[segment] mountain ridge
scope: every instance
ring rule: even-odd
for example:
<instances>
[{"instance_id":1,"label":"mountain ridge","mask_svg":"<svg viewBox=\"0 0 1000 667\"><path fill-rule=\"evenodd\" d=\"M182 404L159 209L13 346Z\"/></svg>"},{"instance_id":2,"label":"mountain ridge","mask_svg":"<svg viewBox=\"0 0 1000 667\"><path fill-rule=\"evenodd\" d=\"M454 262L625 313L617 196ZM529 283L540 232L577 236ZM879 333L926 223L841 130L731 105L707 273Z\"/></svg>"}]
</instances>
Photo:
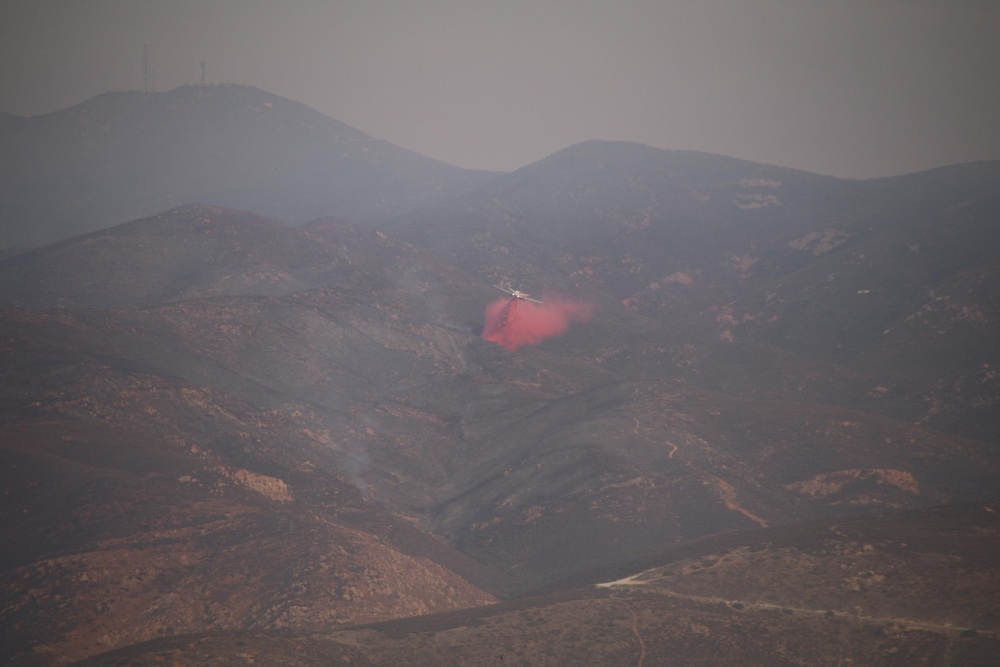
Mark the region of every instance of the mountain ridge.
<instances>
[{"instance_id":1,"label":"mountain ridge","mask_svg":"<svg viewBox=\"0 0 1000 667\"><path fill-rule=\"evenodd\" d=\"M164 93L110 92L66 109L39 116L6 118L0 127L0 226L4 231L0 246L35 246L188 204L203 203L245 209L298 224L333 214L360 220L405 209L421 201L447 196L491 177L492 173L461 169L378 140L296 102L248 86L222 84L210 86L184 86Z\"/></svg>"},{"instance_id":2,"label":"mountain ridge","mask_svg":"<svg viewBox=\"0 0 1000 667\"><path fill-rule=\"evenodd\" d=\"M848 657L860 664L911 664L927 657L975 666L1000 656L995 634L997 426L1000 303L996 302L996 164L966 165L889 181L843 181L729 158L610 142L586 142L521 169L379 218L322 217L301 225L217 204L187 203L0 259L0 448L6 460L0 506L6 550L0 559L4 659L16 665L127 661L329 663L346 657L358 664L579 661L597 655L614 664L673 657L718 664L821 664ZM510 350L483 337L488 306L506 308L501 327L529 326L518 314L564 302L584 306L590 317L558 335ZM527 290L544 303L511 301L495 285ZM243 107L256 123L268 113Z\"/></svg>"}]
</instances>

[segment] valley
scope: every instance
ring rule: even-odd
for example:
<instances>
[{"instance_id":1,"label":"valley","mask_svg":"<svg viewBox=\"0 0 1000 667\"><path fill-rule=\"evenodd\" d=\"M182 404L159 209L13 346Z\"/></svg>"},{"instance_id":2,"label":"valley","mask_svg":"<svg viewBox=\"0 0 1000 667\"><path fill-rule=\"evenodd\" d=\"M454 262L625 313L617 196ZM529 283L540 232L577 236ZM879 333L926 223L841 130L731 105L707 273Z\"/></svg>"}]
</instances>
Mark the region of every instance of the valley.
<instances>
[{"instance_id":1,"label":"valley","mask_svg":"<svg viewBox=\"0 0 1000 667\"><path fill-rule=\"evenodd\" d=\"M385 146L287 100L245 87L194 87L156 95L103 96L2 136L39 160L65 152L83 166L93 157L70 141L46 152L31 142L158 118L178 149L169 159L219 171L201 191L152 182L130 202L98 186L84 198L63 179L43 206L22 196L3 210L6 248L0 262L0 445L4 460L0 515L6 548L0 559L0 660L11 665L126 664L664 664L846 665L989 664L1000 656L1000 532L997 489L1000 478L1000 311L996 258L1000 243L1000 163L986 162L885 179L850 181L689 151L668 151L622 142L584 142L506 175L464 171ZM518 312L485 329L500 284L587 313L548 334L509 345L496 335ZM114 183L148 149L143 139L123 142L92 177ZM215 138L217 164L182 151L229 116L243 119ZM251 180L230 182L228 141L253 153ZM7 194L24 185L8 177Z\"/></svg>"}]
</instances>

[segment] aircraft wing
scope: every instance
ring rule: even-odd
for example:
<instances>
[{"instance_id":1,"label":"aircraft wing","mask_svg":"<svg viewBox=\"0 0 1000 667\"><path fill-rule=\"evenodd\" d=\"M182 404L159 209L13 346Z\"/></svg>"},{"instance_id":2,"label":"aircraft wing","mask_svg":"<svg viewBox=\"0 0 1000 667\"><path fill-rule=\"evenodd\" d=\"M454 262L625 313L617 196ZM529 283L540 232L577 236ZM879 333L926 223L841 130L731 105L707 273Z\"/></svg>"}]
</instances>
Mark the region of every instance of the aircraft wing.
<instances>
[{"instance_id":1,"label":"aircraft wing","mask_svg":"<svg viewBox=\"0 0 1000 667\"><path fill-rule=\"evenodd\" d=\"M536 303L542 303L542 301L533 298L523 292L499 285L493 284L494 287L517 299L530 301Z\"/></svg>"}]
</instances>

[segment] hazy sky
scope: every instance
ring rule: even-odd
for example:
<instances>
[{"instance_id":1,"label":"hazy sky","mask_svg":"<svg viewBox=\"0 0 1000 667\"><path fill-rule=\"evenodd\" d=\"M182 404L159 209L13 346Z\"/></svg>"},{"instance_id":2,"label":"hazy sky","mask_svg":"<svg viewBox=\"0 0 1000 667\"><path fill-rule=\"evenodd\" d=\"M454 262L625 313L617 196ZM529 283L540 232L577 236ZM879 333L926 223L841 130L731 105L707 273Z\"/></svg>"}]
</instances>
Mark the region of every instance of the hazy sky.
<instances>
[{"instance_id":1,"label":"hazy sky","mask_svg":"<svg viewBox=\"0 0 1000 667\"><path fill-rule=\"evenodd\" d=\"M142 45L148 45L150 84L161 90L199 82L204 59L207 83L246 83L301 102L373 136L460 166L510 171L587 138L633 140L664 148L695 149L841 176L864 177L903 173L956 162L1000 158L1000 0L437 0L398 2L374 0L0 0L0 111L31 116L67 107L108 90L143 89Z\"/></svg>"}]
</instances>

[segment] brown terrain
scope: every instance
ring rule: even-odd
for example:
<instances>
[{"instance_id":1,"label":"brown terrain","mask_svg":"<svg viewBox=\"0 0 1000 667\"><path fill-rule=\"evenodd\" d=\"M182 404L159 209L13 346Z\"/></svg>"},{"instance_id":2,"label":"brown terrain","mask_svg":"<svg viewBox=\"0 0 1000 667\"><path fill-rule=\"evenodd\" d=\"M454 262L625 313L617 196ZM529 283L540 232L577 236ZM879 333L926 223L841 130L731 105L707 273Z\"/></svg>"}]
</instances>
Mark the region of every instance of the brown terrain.
<instances>
[{"instance_id":1,"label":"brown terrain","mask_svg":"<svg viewBox=\"0 0 1000 667\"><path fill-rule=\"evenodd\" d=\"M0 498L0 662L15 665L115 664L439 664L986 665L1000 661L1000 457L1000 305L998 283L1000 172L996 163L957 166L892 179L846 181L715 156L589 141L507 175L458 174L448 194L410 191L388 210L291 226L262 214L196 203L77 235L29 250L9 248L0 263L0 445L5 462ZM487 304L503 297L497 283L588 312L561 334L510 350L481 337ZM261 93L235 88L205 98L258 116ZM271 213L290 210L285 187L245 184L246 201L274 192ZM69 127L86 130L100 105L95 101L67 115ZM181 90L168 108L196 114L200 97ZM422 174L411 155L395 174ZM287 127L281 115L249 125ZM427 183L453 173L436 165ZM529 326L508 315L507 327Z\"/></svg>"},{"instance_id":2,"label":"brown terrain","mask_svg":"<svg viewBox=\"0 0 1000 667\"><path fill-rule=\"evenodd\" d=\"M995 661L1000 642L997 550L1000 545L1000 505L994 503L809 524L803 528L765 530L708 539L687 545L666 558L667 564L620 579L472 610L344 630L291 637L269 634L211 635L155 640L84 664L182 665L254 663L320 665L610 664L909 665L988 665Z\"/></svg>"}]
</instances>

